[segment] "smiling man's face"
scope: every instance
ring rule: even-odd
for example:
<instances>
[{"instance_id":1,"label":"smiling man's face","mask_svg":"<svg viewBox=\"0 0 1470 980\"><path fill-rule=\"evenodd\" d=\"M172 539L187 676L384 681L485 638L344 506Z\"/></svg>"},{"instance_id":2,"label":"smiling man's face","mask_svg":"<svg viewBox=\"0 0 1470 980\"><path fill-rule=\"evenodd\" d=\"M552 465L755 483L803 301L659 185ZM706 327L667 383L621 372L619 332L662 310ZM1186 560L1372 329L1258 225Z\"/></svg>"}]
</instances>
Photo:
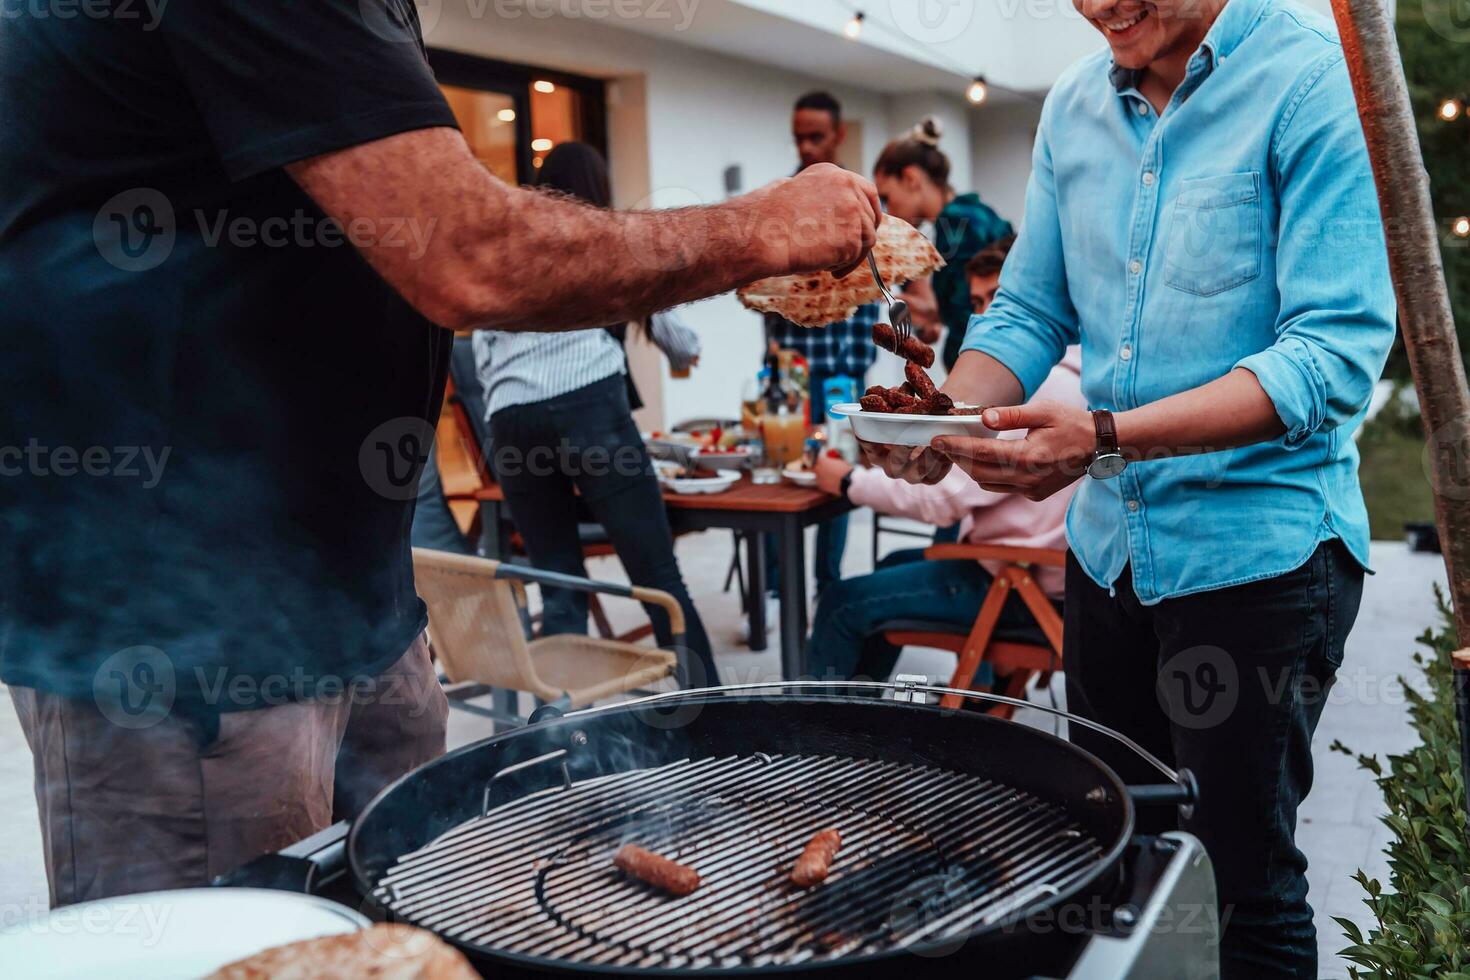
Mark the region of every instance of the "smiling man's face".
<instances>
[{"instance_id":1,"label":"smiling man's face","mask_svg":"<svg viewBox=\"0 0 1470 980\"><path fill-rule=\"evenodd\" d=\"M1141 70L1165 58L1181 53L1189 55L1197 46L1226 0L1073 0L1074 6L1108 41L1116 64L1123 68Z\"/></svg>"}]
</instances>

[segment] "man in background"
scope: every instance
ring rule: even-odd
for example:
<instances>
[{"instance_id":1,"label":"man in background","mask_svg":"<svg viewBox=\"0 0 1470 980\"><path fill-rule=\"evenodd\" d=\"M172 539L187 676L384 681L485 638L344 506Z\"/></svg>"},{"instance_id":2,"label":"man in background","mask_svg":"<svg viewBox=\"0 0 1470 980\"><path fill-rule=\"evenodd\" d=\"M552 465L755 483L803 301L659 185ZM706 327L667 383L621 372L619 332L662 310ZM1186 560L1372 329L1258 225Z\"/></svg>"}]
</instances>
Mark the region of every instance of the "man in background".
<instances>
[{"instance_id":1,"label":"man in background","mask_svg":"<svg viewBox=\"0 0 1470 980\"><path fill-rule=\"evenodd\" d=\"M971 306L975 315L984 315L992 304L1000 287L1000 275L1005 261L1016 239L1013 233L991 242L968 262L965 269L969 290Z\"/></svg>"},{"instance_id":2,"label":"man in background","mask_svg":"<svg viewBox=\"0 0 1470 980\"><path fill-rule=\"evenodd\" d=\"M773 340L782 350L791 350L804 357L809 365L811 420L815 426L826 423L826 400L823 393L829 383L836 382L850 386L852 399L862 391L864 376L877 355L870 334L880 315L877 303L862 306L852 318L815 329L799 326L775 314L765 314L767 348ZM832 94L819 90L802 96L796 103L793 116L793 134L800 160L799 172L821 164L836 164L847 133L840 103ZM841 564L847 539L848 519L845 515L817 526L815 558L815 585L818 598L831 585L841 579ZM773 596L778 588L777 546L773 540L768 540L766 550L767 586ZM774 623L775 617L767 617L767 623Z\"/></svg>"}]
</instances>

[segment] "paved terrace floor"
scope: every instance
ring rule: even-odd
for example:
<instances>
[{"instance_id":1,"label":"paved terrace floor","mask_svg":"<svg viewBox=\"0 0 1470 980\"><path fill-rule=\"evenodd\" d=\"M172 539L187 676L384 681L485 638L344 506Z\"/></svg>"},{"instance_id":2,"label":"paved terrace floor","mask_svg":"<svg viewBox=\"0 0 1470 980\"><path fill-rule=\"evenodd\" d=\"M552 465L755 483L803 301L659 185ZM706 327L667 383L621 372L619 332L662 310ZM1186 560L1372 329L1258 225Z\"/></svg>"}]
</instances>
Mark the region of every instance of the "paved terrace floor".
<instances>
[{"instance_id":1,"label":"paved terrace floor","mask_svg":"<svg viewBox=\"0 0 1470 980\"><path fill-rule=\"evenodd\" d=\"M1387 832L1377 820L1383 806L1377 788L1352 759L1327 750L1335 739L1379 756L1408 749L1413 743L1396 676L1413 673L1414 638L1436 621L1431 584L1444 581L1443 566L1437 556L1412 554L1400 543L1375 544L1374 561L1378 574L1368 580L1363 608L1349 645L1346 665L1316 738L1317 783L1301 814L1300 840L1310 859L1311 900L1317 912L1323 977L1346 978L1346 963L1335 955L1346 943L1331 916L1348 916L1366 927L1368 916L1352 874L1360 867L1385 881L1387 870L1382 854ZM44 911L46 893L28 751L7 697L0 709L0 924ZM779 664L773 634L770 651L754 655L744 648L736 594L721 593L732 551L729 533L715 532L683 538L678 547L683 570L712 639L725 682L779 678ZM844 570L850 576L870 571L871 519L866 512L854 514ZM907 650L899 670L948 678L954 657L939 651ZM452 713L450 743L458 746L487 734L485 726L461 711ZM636 607L614 601L609 610L616 626L630 627L640 620ZM591 576L616 581L623 576L615 559L593 562ZM885 549L912 546L905 538L885 538ZM1047 716L1037 712L1035 722L1050 727Z\"/></svg>"}]
</instances>

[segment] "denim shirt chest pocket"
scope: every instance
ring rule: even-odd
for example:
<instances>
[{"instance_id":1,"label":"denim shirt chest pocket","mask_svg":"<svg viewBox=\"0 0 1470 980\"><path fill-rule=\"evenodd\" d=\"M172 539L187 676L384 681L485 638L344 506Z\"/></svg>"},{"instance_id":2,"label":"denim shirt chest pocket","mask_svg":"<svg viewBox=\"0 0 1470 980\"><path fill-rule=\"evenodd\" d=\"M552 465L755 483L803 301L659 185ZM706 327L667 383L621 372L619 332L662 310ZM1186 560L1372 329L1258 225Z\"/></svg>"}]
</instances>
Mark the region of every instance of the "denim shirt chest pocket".
<instances>
[{"instance_id":1,"label":"denim shirt chest pocket","mask_svg":"<svg viewBox=\"0 0 1470 980\"><path fill-rule=\"evenodd\" d=\"M1173 206L1164 255L1164 283L1170 287L1201 296L1213 296L1258 278L1262 265L1260 172L1251 171L1183 180Z\"/></svg>"}]
</instances>

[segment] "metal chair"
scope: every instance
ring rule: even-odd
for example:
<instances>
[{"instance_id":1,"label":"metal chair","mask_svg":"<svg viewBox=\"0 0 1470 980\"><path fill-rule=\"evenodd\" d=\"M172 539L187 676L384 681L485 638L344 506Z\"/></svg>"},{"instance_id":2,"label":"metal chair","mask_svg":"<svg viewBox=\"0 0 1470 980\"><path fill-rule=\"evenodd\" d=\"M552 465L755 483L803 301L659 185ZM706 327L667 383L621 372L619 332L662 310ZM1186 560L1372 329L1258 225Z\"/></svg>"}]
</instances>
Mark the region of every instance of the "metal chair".
<instances>
[{"instance_id":1,"label":"metal chair","mask_svg":"<svg viewBox=\"0 0 1470 980\"><path fill-rule=\"evenodd\" d=\"M415 548L413 555L418 592L428 606L430 643L449 685L446 689L452 703L503 722L519 723L522 719L499 711L463 704L466 700L499 690L527 692L562 709L578 708L615 695L636 691L676 674L677 656L671 652L619 641L576 635L562 635L530 640L525 583L531 583L625 598L662 607L668 612L675 647L683 643L685 624L682 608L672 596L660 591L592 581L471 557Z\"/></svg>"},{"instance_id":2,"label":"metal chair","mask_svg":"<svg viewBox=\"0 0 1470 980\"><path fill-rule=\"evenodd\" d=\"M1061 667L1063 621L1059 609L1037 584L1031 569L1038 567L1065 567L1066 551L993 545L949 544L933 546L925 551L926 560L970 560L1002 563L970 630L950 624L915 621L894 621L879 627L885 639L896 646L922 646L950 650L958 655L958 662L948 686L957 689L973 689L977 672L987 666L1004 695L1022 700L1032 679L1046 684ZM1020 630L997 630L1000 615L1012 593L1018 594L1034 618L1035 624ZM996 705L988 713L1008 719L1014 715L1014 705ZM940 702L943 708L961 708L962 698L947 694Z\"/></svg>"}]
</instances>

